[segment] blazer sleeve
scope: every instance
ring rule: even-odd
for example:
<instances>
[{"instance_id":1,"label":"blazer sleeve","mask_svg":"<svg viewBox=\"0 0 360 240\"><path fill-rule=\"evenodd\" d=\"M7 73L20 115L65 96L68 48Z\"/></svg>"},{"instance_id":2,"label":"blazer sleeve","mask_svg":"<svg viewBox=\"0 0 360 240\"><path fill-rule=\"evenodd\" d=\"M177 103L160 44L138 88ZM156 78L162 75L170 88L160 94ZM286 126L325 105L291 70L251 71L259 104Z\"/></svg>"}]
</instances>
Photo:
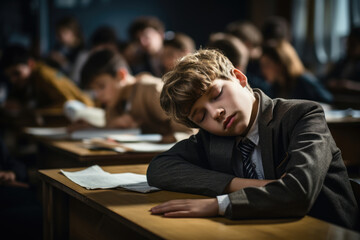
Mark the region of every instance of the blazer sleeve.
<instances>
[{"instance_id":1,"label":"blazer sleeve","mask_svg":"<svg viewBox=\"0 0 360 240\"><path fill-rule=\"evenodd\" d=\"M223 193L224 189L235 176L215 171L210 169L206 159L207 159L203 144L205 140L201 138L205 133L201 130L197 135L193 135L189 138L178 143L171 149L155 157L150 163L147 172L147 178L149 185L158 187L165 190L212 196L216 196Z\"/></svg>"},{"instance_id":2,"label":"blazer sleeve","mask_svg":"<svg viewBox=\"0 0 360 240\"><path fill-rule=\"evenodd\" d=\"M334 146L333 140L330 133L325 120L323 111L319 105L308 102L304 104L298 104L287 112L282 118L282 131L288 131L281 136L287 135L288 141L288 161L285 168L286 175L282 178L263 187L249 187L229 194L230 202L225 214L229 218L235 219L246 218L263 218L286 217L297 217L306 215L315 201L321 189L330 164L333 158L333 154L330 146Z\"/></svg>"}]
</instances>

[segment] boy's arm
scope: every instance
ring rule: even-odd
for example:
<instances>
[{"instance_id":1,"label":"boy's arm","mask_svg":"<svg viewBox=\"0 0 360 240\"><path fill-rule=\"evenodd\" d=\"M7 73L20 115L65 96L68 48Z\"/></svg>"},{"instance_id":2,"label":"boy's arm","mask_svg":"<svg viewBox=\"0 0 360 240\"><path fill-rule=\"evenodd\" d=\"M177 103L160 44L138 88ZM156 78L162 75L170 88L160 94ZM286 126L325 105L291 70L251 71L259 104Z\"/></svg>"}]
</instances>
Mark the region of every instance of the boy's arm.
<instances>
[{"instance_id":1,"label":"boy's arm","mask_svg":"<svg viewBox=\"0 0 360 240\"><path fill-rule=\"evenodd\" d=\"M207 157L203 147L203 138L206 138L206 133L204 131L200 131L197 135L193 135L188 139L178 143L168 151L156 156L149 165L147 172L147 178L150 185L158 187L165 190L205 195L214 197L221 194L233 192L246 187L253 186L262 186L274 180L262 180L237 178L232 175L212 170L211 171L207 161Z\"/></svg>"},{"instance_id":2,"label":"boy's arm","mask_svg":"<svg viewBox=\"0 0 360 240\"><path fill-rule=\"evenodd\" d=\"M151 186L155 186L165 190L205 195L214 197L223 193L226 187L235 176L211 170L207 162L207 157L202 145L202 139L206 133L201 131L196 135L194 135L189 138L178 143L169 150L156 156L150 163L147 172L147 176L148 182Z\"/></svg>"}]
</instances>

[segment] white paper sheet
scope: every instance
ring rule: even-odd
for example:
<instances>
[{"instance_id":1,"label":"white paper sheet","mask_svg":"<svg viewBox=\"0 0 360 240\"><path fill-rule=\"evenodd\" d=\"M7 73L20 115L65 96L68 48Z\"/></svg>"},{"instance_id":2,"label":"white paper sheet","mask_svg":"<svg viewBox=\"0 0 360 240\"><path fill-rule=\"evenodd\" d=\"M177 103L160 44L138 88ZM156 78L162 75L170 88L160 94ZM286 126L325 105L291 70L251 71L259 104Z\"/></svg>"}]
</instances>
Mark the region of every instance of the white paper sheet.
<instances>
[{"instance_id":1,"label":"white paper sheet","mask_svg":"<svg viewBox=\"0 0 360 240\"><path fill-rule=\"evenodd\" d=\"M124 143L120 144L127 148L131 149L135 152L161 152L169 150L171 147L175 145L175 143L167 144L161 144L142 142L138 142L140 143Z\"/></svg>"},{"instance_id":2,"label":"white paper sheet","mask_svg":"<svg viewBox=\"0 0 360 240\"><path fill-rule=\"evenodd\" d=\"M24 129L25 133L30 134L35 136L39 136L53 138L64 138L68 137L68 133L67 132L66 127L28 127Z\"/></svg>"},{"instance_id":3,"label":"white paper sheet","mask_svg":"<svg viewBox=\"0 0 360 240\"><path fill-rule=\"evenodd\" d=\"M71 134L71 138L75 140L87 139L92 138L104 138L110 135L119 134L125 134L136 135L140 134L140 129L106 129L98 128L100 129L94 128L90 128L92 129L88 129L80 130L76 131Z\"/></svg>"},{"instance_id":4,"label":"white paper sheet","mask_svg":"<svg viewBox=\"0 0 360 240\"><path fill-rule=\"evenodd\" d=\"M112 134L107 137L118 142L159 142L162 140L162 136L159 134L140 134L136 135L124 134Z\"/></svg>"},{"instance_id":5,"label":"white paper sheet","mask_svg":"<svg viewBox=\"0 0 360 240\"><path fill-rule=\"evenodd\" d=\"M123 173L113 174L106 172L98 165L95 165L80 171L71 172L60 170L64 175L72 181L81 186L88 189L105 189L121 187L129 190L144 193L161 190L154 187L150 187L147 182L146 175L141 174L129 173Z\"/></svg>"}]
</instances>

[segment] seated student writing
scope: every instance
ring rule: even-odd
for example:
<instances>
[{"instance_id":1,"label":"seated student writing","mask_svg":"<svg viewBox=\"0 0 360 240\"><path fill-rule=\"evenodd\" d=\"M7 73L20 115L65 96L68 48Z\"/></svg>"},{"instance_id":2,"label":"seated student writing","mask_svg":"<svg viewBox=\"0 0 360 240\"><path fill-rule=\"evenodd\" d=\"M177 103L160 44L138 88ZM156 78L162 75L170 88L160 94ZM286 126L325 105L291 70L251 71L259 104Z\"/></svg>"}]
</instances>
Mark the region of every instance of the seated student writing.
<instances>
[{"instance_id":1,"label":"seated student writing","mask_svg":"<svg viewBox=\"0 0 360 240\"><path fill-rule=\"evenodd\" d=\"M104 106L106 113L106 126L113 128L141 128L143 133L159 133L163 135L170 135L176 131L186 132L190 129L174 122L165 114L160 105L159 100L162 83L161 79L156 78L148 74L141 74L134 76L129 73L126 62L120 54L108 49L104 49L93 53L83 67L81 77L83 85L91 88L95 93L95 98Z\"/></svg>"},{"instance_id":2,"label":"seated student writing","mask_svg":"<svg viewBox=\"0 0 360 240\"><path fill-rule=\"evenodd\" d=\"M163 109L176 120L187 126L200 128L199 133L178 143L172 148L154 158L148 167L147 178L150 185L166 190L199 194L215 197L208 199L174 200L159 205L151 209L152 214L163 214L167 217L205 217L221 215L234 219L256 218L299 217L308 215L349 228L355 228L358 207L354 198L340 151L336 146L325 121L323 109L317 103L303 100L271 99L258 89L252 90L248 85L246 76L239 70L235 69L228 59L215 50L202 50L185 57L168 73L163 77L164 85L160 98Z\"/></svg>"},{"instance_id":3,"label":"seated student writing","mask_svg":"<svg viewBox=\"0 0 360 240\"><path fill-rule=\"evenodd\" d=\"M39 110L50 110L57 109L61 112L64 103L68 100L78 100L92 107L93 101L89 98L66 77L58 71L40 62L34 60L29 53L24 47L17 45L13 45L6 49L2 58L2 66L7 77L12 85L12 88L5 106L11 106L21 111L26 109Z\"/></svg>"}]
</instances>

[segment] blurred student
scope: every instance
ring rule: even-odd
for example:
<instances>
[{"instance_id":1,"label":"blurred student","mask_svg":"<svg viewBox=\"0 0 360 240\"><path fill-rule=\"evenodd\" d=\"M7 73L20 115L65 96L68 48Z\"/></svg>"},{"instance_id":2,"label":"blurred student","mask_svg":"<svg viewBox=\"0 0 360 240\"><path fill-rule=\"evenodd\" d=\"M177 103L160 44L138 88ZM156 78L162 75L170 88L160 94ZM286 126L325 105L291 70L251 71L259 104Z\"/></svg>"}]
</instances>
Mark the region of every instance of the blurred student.
<instances>
[{"instance_id":1,"label":"blurred student","mask_svg":"<svg viewBox=\"0 0 360 240\"><path fill-rule=\"evenodd\" d=\"M269 94L270 86L265 80L258 76L249 72L248 74L246 71L249 60L249 53L248 49L242 41L234 36L229 34L223 33L217 33L211 35L208 43L207 48L220 50L231 62L235 67L247 75L248 82L252 88L258 88L267 94Z\"/></svg>"},{"instance_id":2,"label":"blurred student","mask_svg":"<svg viewBox=\"0 0 360 240\"><path fill-rule=\"evenodd\" d=\"M262 35L259 29L252 23L248 21L236 21L231 23L226 26L225 32L233 35L241 40L249 50L249 62L247 68L247 73L251 73L260 77L261 77L261 74L259 62L261 55L262 48L261 47L263 40Z\"/></svg>"},{"instance_id":3,"label":"blurred student","mask_svg":"<svg viewBox=\"0 0 360 240\"><path fill-rule=\"evenodd\" d=\"M96 99L104 106L106 113L106 127L115 128L140 128L143 133L158 133L165 136L169 136L178 131L187 132L189 129L175 123L165 114L160 105L159 97L162 86L162 81L150 75L145 73L134 76L130 74L126 63L122 56L118 53L108 49L104 49L93 53L84 66L81 76L83 86L91 88L95 93Z\"/></svg>"},{"instance_id":4,"label":"blurred student","mask_svg":"<svg viewBox=\"0 0 360 240\"><path fill-rule=\"evenodd\" d=\"M284 40L282 41L271 41L263 46L263 54L261 58L261 69L264 76L271 85L271 97L276 98L280 97L290 99L304 99L327 103L331 103L333 99L332 95L323 87L315 76L309 72L307 72L296 52L289 42Z\"/></svg>"},{"instance_id":5,"label":"blurred student","mask_svg":"<svg viewBox=\"0 0 360 240\"><path fill-rule=\"evenodd\" d=\"M110 26L105 25L97 28L92 34L90 38L90 48L80 52L77 57L70 75L70 77L76 84L80 85L80 78L81 70L88 58L90 54L94 51L99 50L103 48L107 48L116 51L118 50L118 38L116 32L114 28Z\"/></svg>"},{"instance_id":6,"label":"blurred student","mask_svg":"<svg viewBox=\"0 0 360 240\"><path fill-rule=\"evenodd\" d=\"M42 233L42 208L39 202L36 198L36 195L27 182L27 171L25 165L21 162L10 156L4 143L0 137L0 214L1 212L0 222L1 230L0 235L4 237L7 236L13 239L41 239Z\"/></svg>"},{"instance_id":7,"label":"blurred student","mask_svg":"<svg viewBox=\"0 0 360 240\"><path fill-rule=\"evenodd\" d=\"M18 45L12 45L6 49L2 58L2 67L12 87L6 103L10 107L19 110L50 110L57 109L62 110L63 104L68 100L78 100L92 107L93 102L85 95L66 77L60 72L48 66L41 62L34 60L25 47Z\"/></svg>"},{"instance_id":8,"label":"blurred student","mask_svg":"<svg viewBox=\"0 0 360 240\"><path fill-rule=\"evenodd\" d=\"M128 55L132 55L136 56L136 60L132 62L130 66L135 75L136 74L142 72L148 72L155 76L160 77L162 73L161 62L161 56L163 47L164 33L165 29L163 24L158 18L149 16L150 17L141 17L134 20L131 24L128 31L131 39L137 45L129 44L129 46L133 52Z\"/></svg>"},{"instance_id":9,"label":"blurred student","mask_svg":"<svg viewBox=\"0 0 360 240\"><path fill-rule=\"evenodd\" d=\"M195 43L191 37L185 34L181 33L170 33L167 35L169 35L164 41L163 51L161 59L164 72L165 73L171 70L175 64L177 60L182 58L184 56L195 51Z\"/></svg>"},{"instance_id":10,"label":"blurred student","mask_svg":"<svg viewBox=\"0 0 360 240\"><path fill-rule=\"evenodd\" d=\"M338 90L348 90L360 92L360 27L356 27L351 30L350 36L349 34L347 41L346 53L345 57L339 60L330 70L326 77L326 83L328 87L335 91Z\"/></svg>"},{"instance_id":11,"label":"blurred student","mask_svg":"<svg viewBox=\"0 0 360 240\"><path fill-rule=\"evenodd\" d=\"M65 17L59 21L56 25L56 31L57 43L54 49L50 54L48 63L53 67L59 69L66 74L70 75L74 63L78 55L84 46L84 41L82 31L79 22L73 17Z\"/></svg>"},{"instance_id":12,"label":"blurred student","mask_svg":"<svg viewBox=\"0 0 360 240\"><path fill-rule=\"evenodd\" d=\"M291 33L289 28L289 24L285 18L278 16L272 16L266 20L262 26L261 30L263 38L263 42L266 42L270 40L274 40L278 41L285 40L289 42L291 42Z\"/></svg>"}]
</instances>

